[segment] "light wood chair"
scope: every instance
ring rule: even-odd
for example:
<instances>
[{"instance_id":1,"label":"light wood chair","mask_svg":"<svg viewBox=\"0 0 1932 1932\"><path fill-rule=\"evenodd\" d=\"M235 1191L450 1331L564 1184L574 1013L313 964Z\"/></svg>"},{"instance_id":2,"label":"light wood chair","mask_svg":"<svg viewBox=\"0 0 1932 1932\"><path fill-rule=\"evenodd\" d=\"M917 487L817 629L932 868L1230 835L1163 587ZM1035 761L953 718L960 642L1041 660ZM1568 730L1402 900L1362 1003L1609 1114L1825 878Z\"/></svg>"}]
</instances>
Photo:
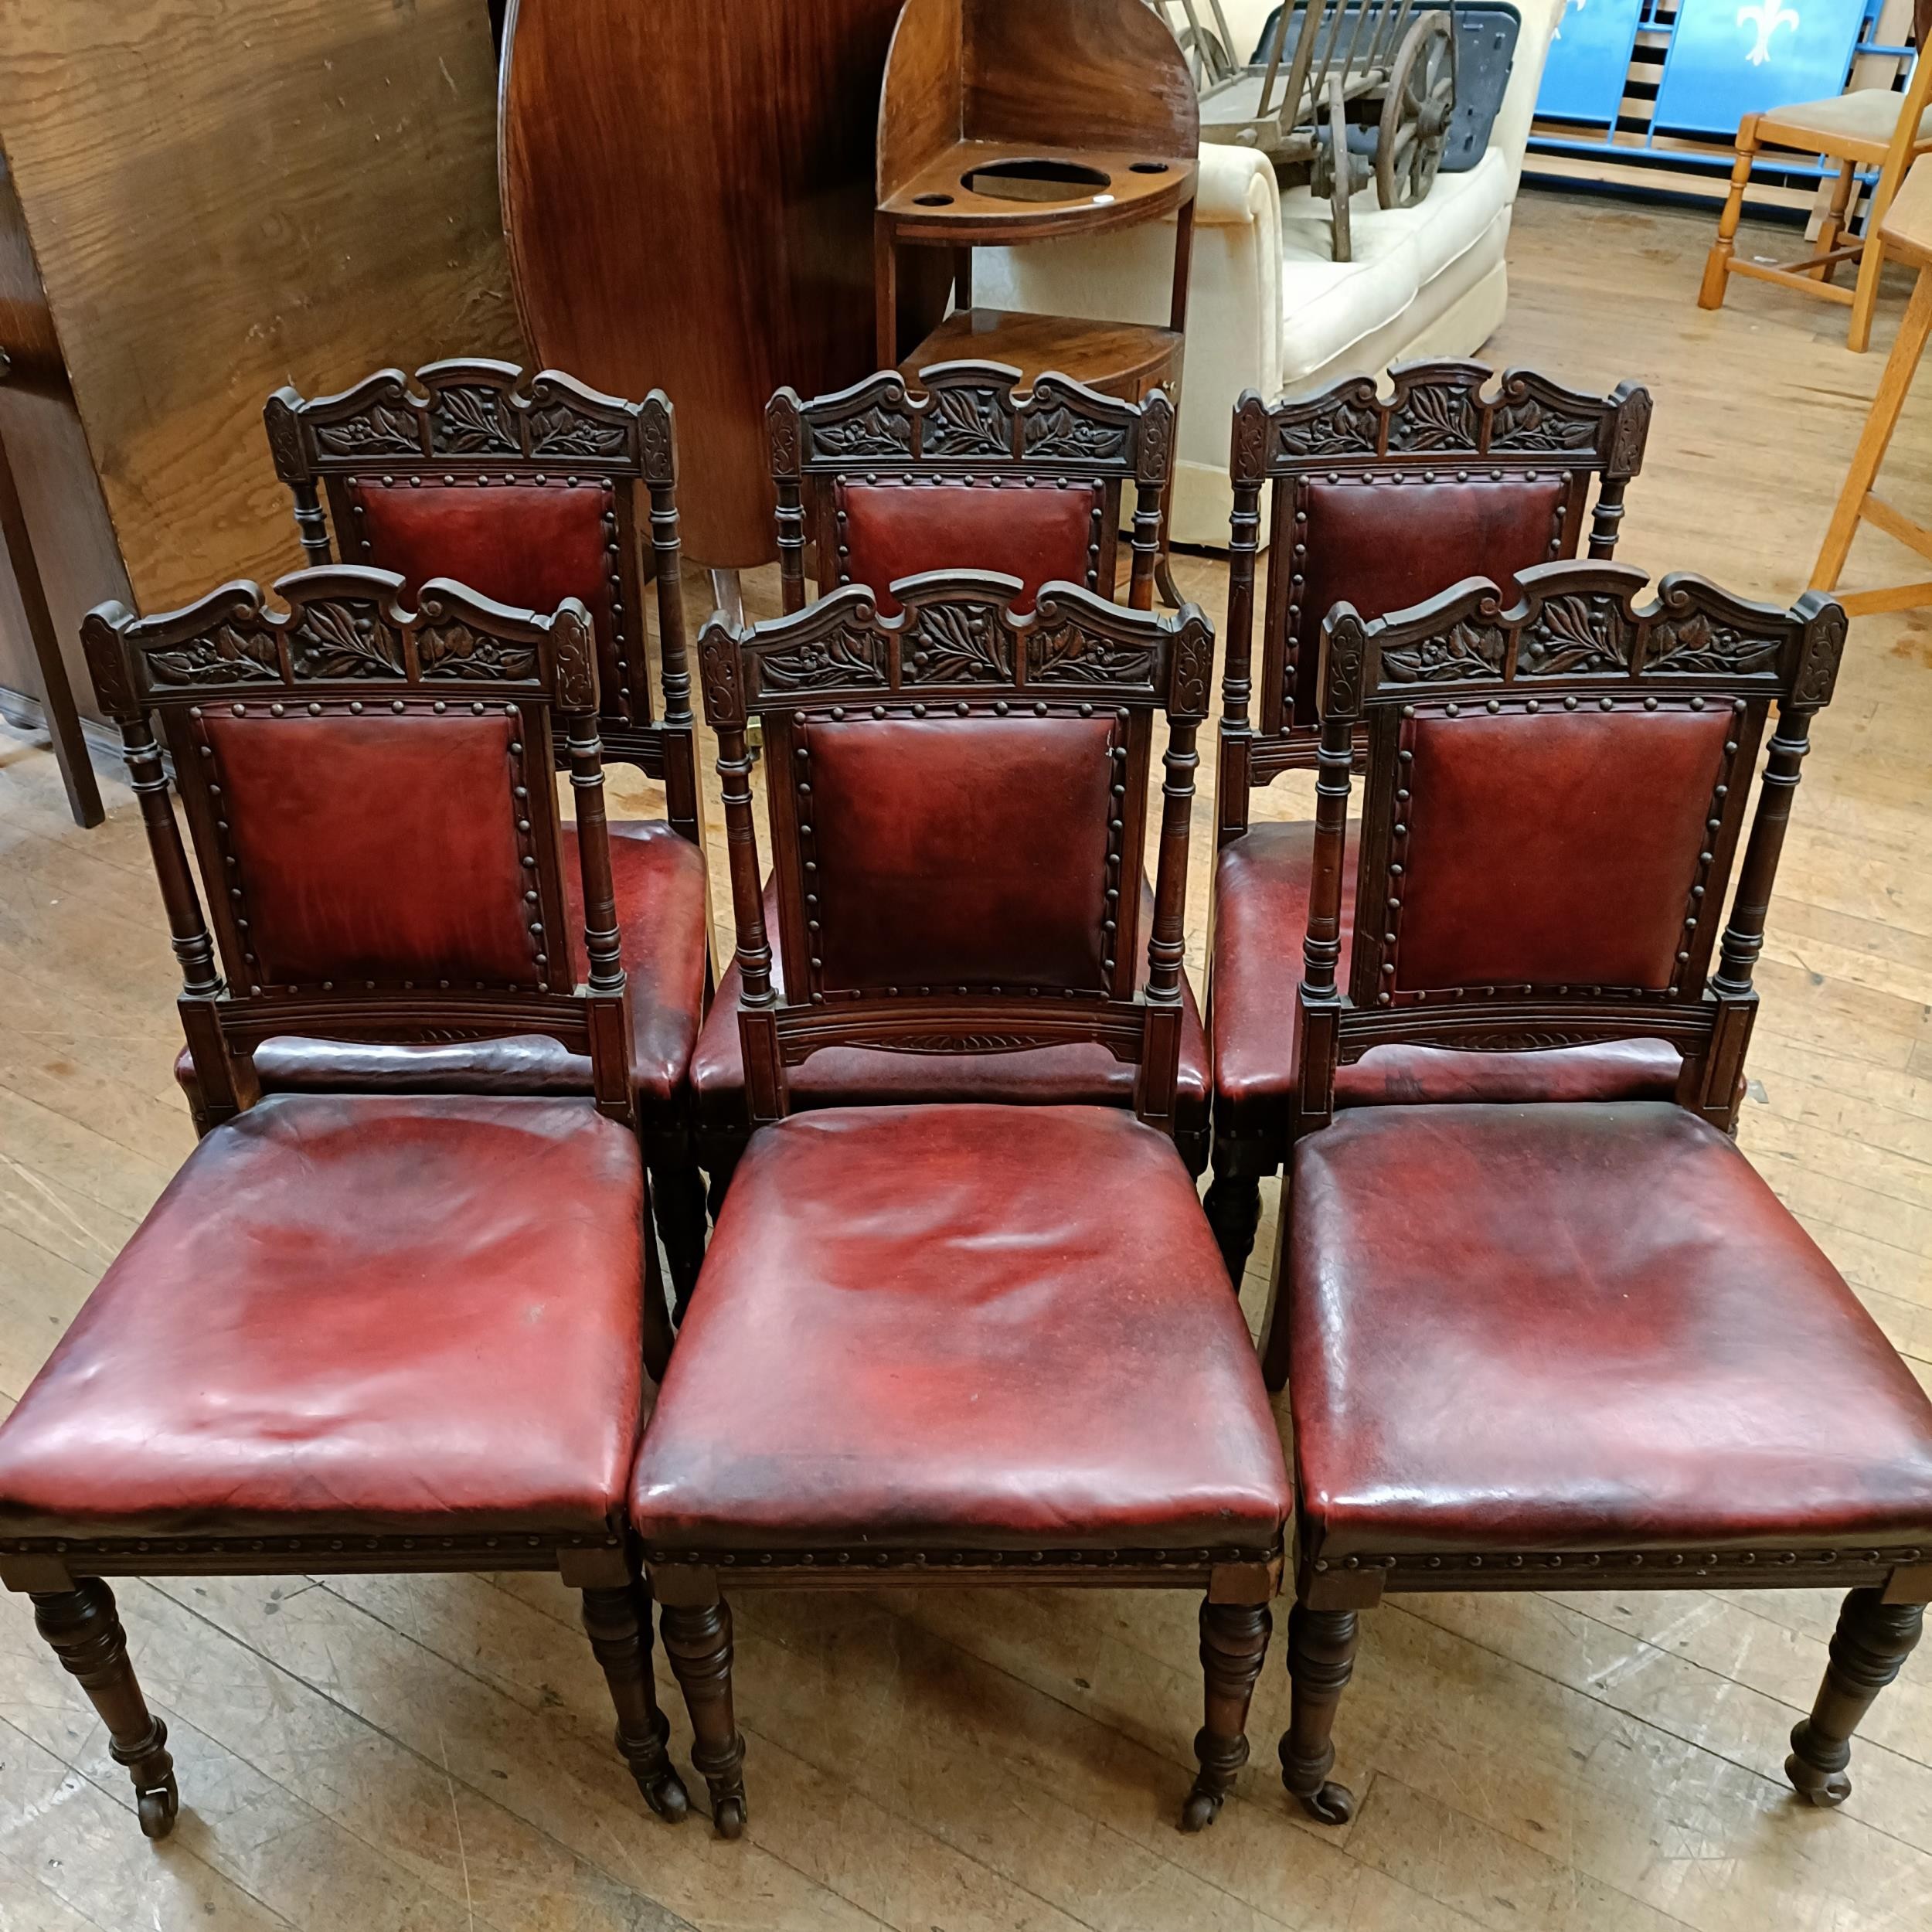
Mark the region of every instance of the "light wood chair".
<instances>
[{"instance_id":1,"label":"light wood chair","mask_svg":"<svg viewBox=\"0 0 1932 1932\"><path fill-rule=\"evenodd\" d=\"M1848 345L1855 353L1866 349L1887 243L1883 219L1907 170L1918 156L1932 150L1932 61L1920 57L1903 94L1876 87L1744 117L1740 124L1730 188L1704 272L1698 301L1706 309L1723 306L1730 275L1747 275L1852 307ZM1754 161L1767 146L1825 155L1840 163L1831 201L1811 254L1777 264L1736 258L1735 237ZM1862 238L1843 242L1858 168L1879 169ZM1855 287L1848 290L1832 280L1838 265L1855 257L1859 264Z\"/></svg>"},{"instance_id":2,"label":"light wood chair","mask_svg":"<svg viewBox=\"0 0 1932 1932\"><path fill-rule=\"evenodd\" d=\"M1811 588L1835 592L1859 523L1868 521L1922 556L1932 557L1932 527L1914 521L1875 493L1872 488L1932 328L1932 158L1916 162L1885 216L1879 240L1888 253L1918 268L1917 279L1856 449L1811 580ZM1856 614L1932 604L1932 580L1839 594L1838 601L1849 613Z\"/></svg>"}]
</instances>

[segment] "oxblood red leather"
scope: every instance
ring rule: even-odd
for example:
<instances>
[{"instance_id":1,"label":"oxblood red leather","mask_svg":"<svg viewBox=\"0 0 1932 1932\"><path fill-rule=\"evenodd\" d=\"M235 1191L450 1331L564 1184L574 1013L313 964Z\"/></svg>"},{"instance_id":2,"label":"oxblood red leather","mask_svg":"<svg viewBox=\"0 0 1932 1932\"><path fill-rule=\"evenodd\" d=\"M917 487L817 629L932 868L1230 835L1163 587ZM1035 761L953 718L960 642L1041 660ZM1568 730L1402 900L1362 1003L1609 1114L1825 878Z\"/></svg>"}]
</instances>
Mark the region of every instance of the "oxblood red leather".
<instances>
[{"instance_id":1,"label":"oxblood red leather","mask_svg":"<svg viewBox=\"0 0 1932 1932\"><path fill-rule=\"evenodd\" d=\"M1104 921L1111 915L1107 845L1110 790L1115 776L1109 718L985 717L895 722L801 720L798 733L811 795L814 952L822 957L827 989L878 989L932 984L1015 987L1037 984L1104 992Z\"/></svg>"},{"instance_id":2,"label":"oxblood red leather","mask_svg":"<svg viewBox=\"0 0 1932 1932\"><path fill-rule=\"evenodd\" d=\"M842 1047L823 1049L789 1070L790 1097L794 1110L964 1100L1026 1106L1053 1104L1131 1106L1137 1069L1097 1044L1080 1044L1007 1053L937 1055L883 1053ZM724 975L692 1055L691 1078L697 1124L709 1132L742 1133L747 1124L741 1038L737 1014L742 981L734 960ZM1208 1126L1209 1049L1194 995L1184 971L1182 976L1183 1014L1176 1098L1176 1131L1199 1134ZM767 885L764 912L769 933L777 933L777 887ZM1144 881L1141 915L1143 936L1151 923L1153 899ZM774 944L773 982L783 992L782 962ZM1145 942L1138 951L1145 983Z\"/></svg>"},{"instance_id":3,"label":"oxblood red leather","mask_svg":"<svg viewBox=\"0 0 1932 1932\"><path fill-rule=\"evenodd\" d=\"M1306 823L1260 823L1221 849L1216 865L1209 1025L1213 1043L1216 1134L1285 1145L1290 1100L1297 1079L1292 1030L1311 879L1314 825ZM1668 1099L1682 1063L1676 1050L1662 1040L1637 1040L1528 1053L1465 1053L1403 1044L1379 1046L1337 1071L1336 1103L1344 1107L1448 1101ZM1353 917L1356 832L1351 826L1345 859L1341 982L1345 986Z\"/></svg>"},{"instance_id":4,"label":"oxblood red leather","mask_svg":"<svg viewBox=\"0 0 1932 1932\"><path fill-rule=\"evenodd\" d=\"M1834 1268L1723 1133L1668 1104L1362 1108L1297 1146L1287 1284L1303 1555L1817 1546L1932 1540L1932 1403Z\"/></svg>"},{"instance_id":5,"label":"oxblood red leather","mask_svg":"<svg viewBox=\"0 0 1932 1932\"><path fill-rule=\"evenodd\" d=\"M204 1138L100 1282L0 1431L0 1534L47 1535L601 1532L621 1514L639 1423L643 1273L641 1172L635 1138L584 1102L525 1099L287 1097L267 1100Z\"/></svg>"},{"instance_id":6,"label":"oxblood red leather","mask_svg":"<svg viewBox=\"0 0 1932 1932\"><path fill-rule=\"evenodd\" d=\"M570 485L562 475L546 484L353 484L349 490L357 530L369 547L361 560L405 577L404 600L411 603L423 583L437 577L453 579L501 603L548 613L573 596L587 604L601 639L611 636L614 506L611 491L600 484Z\"/></svg>"},{"instance_id":7,"label":"oxblood red leather","mask_svg":"<svg viewBox=\"0 0 1932 1932\"><path fill-rule=\"evenodd\" d=\"M438 978L532 988L539 975L522 894L510 746L519 726L500 713L487 716L235 717L209 708L199 728L213 751L240 887L257 984L315 985L325 980Z\"/></svg>"},{"instance_id":8,"label":"oxblood red leather","mask_svg":"<svg viewBox=\"0 0 1932 1932\"><path fill-rule=\"evenodd\" d=\"M1417 719L1404 734L1413 757L1395 988L1430 989L1501 982L1662 988L1674 975L1726 740L1735 725L1727 705L1701 711L1550 712L1536 719L1481 712Z\"/></svg>"},{"instance_id":9,"label":"oxblood red leather","mask_svg":"<svg viewBox=\"0 0 1932 1932\"><path fill-rule=\"evenodd\" d=\"M1385 615L1426 600L1475 573L1505 584L1519 571L1552 558L1567 474L1554 468L1533 481L1519 477L1430 484L1317 481L1304 484L1299 498L1308 520L1295 539L1306 549L1297 567L1304 579L1295 600L1299 615L1291 639L1299 669L1289 722L1311 730L1318 723L1316 679L1321 621L1333 604L1346 600L1365 617Z\"/></svg>"},{"instance_id":10,"label":"oxblood red leather","mask_svg":"<svg viewBox=\"0 0 1932 1932\"><path fill-rule=\"evenodd\" d=\"M895 615L901 607L886 589L889 583L920 573L942 569L992 570L1019 577L1025 588L1014 609L1029 611L1041 586L1055 580L1087 584L1100 493L1092 484L1002 483L869 484L840 481L835 485L835 505L844 550L842 580L871 587L882 614Z\"/></svg>"},{"instance_id":11,"label":"oxblood red leather","mask_svg":"<svg viewBox=\"0 0 1932 1932\"><path fill-rule=\"evenodd\" d=\"M641 1452L632 1492L633 1520L648 1544L791 1547L866 1543L945 1548L1272 1548L1290 1507L1279 1440L1249 1336L1188 1174L1165 1137L1114 1109L936 1106L836 1111L791 1117L757 1134L737 1168Z\"/></svg>"},{"instance_id":12,"label":"oxblood red leather","mask_svg":"<svg viewBox=\"0 0 1932 1932\"><path fill-rule=\"evenodd\" d=\"M632 1030L632 1085L648 1124L682 1104L702 1012L707 943L703 862L697 848L661 821L616 821L607 828ZM423 1046L332 1041L294 1036L265 1041L253 1056L264 1091L471 1092L580 1094L591 1091L590 1062L540 1036ZM581 879L574 827L563 827L563 869L577 974L584 975ZM192 1061L185 1048L175 1063L176 1077L192 1101L197 1093Z\"/></svg>"}]
</instances>

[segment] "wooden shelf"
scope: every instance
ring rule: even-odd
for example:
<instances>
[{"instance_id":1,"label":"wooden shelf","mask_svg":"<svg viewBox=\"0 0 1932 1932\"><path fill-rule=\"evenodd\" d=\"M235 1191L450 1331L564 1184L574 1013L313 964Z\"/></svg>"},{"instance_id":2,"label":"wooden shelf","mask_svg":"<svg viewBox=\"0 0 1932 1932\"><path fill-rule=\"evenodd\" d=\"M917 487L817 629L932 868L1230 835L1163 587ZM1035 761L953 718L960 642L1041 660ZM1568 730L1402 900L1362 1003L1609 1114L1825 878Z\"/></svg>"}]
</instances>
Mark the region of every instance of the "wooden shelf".
<instances>
[{"instance_id":1,"label":"wooden shelf","mask_svg":"<svg viewBox=\"0 0 1932 1932\"><path fill-rule=\"evenodd\" d=\"M879 204L900 241L995 246L1072 233L1091 233L1163 216L1192 198L1198 168L1194 157L1138 150L1078 148L1028 145L1012 140L960 139L930 158ZM988 170L1011 170L998 192L968 185L988 182Z\"/></svg>"},{"instance_id":2,"label":"wooden shelf","mask_svg":"<svg viewBox=\"0 0 1932 1932\"><path fill-rule=\"evenodd\" d=\"M900 372L916 387L919 370L944 362L965 359L991 360L1018 368L1027 386L1046 370L1056 371L1109 394L1135 397L1178 373L1183 336L1172 328L976 308L948 315L900 365Z\"/></svg>"}]
</instances>

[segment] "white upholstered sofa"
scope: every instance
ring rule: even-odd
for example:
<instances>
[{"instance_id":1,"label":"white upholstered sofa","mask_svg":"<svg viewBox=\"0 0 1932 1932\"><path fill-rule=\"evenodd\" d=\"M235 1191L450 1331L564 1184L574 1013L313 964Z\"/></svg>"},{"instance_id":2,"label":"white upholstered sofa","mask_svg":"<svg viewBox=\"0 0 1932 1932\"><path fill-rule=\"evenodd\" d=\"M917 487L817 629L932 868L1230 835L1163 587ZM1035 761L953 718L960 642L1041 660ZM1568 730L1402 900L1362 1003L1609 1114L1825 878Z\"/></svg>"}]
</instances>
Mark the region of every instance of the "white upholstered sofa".
<instances>
[{"instance_id":1,"label":"white upholstered sofa","mask_svg":"<svg viewBox=\"0 0 1932 1932\"><path fill-rule=\"evenodd\" d=\"M1500 324L1507 303L1505 244L1545 56L1564 0L1513 0L1522 20L1514 66L1486 154L1472 170L1438 175L1427 198L1412 209L1381 211L1371 185L1352 204L1354 260L1333 262L1325 205L1313 202L1305 187L1282 191L1267 160L1246 149L1203 145L1192 262L1172 537L1182 543L1225 546L1230 498L1227 476L1231 410L1240 393L1251 386L1270 399L1418 356L1473 355ZM975 298L985 306L1151 322L1165 321L1171 282L1172 221L1121 233L975 254ZM1243 56L1260 33L1269 0L1223 0Z\"/></svg>"}]
</instances>

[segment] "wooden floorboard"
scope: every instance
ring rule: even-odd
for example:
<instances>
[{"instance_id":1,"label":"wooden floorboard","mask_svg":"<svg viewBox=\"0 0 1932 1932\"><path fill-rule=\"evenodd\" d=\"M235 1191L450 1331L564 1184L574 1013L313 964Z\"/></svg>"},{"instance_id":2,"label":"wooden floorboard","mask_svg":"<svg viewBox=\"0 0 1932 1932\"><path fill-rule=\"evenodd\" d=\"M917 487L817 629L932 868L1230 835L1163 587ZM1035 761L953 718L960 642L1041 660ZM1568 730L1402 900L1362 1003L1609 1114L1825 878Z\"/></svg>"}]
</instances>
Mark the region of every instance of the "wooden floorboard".
<instances>
[{"instance_id":1,"label":"wooden floorboard","mask_svg":"<svg viewBox=\"0 0 1932 1932\"><path fill-rule=\"evenodd\" d=\"M166 1847L146 1845L97 1722L14 1600L0 1605L0 1931L659 1932L890 1927L896 1932L1465 1932L1472 1927L1543 1932L1876 1932L1932 1923L1932 1660L1922 1659L1876 1705L1858 1747L1852 1799L1833 1815L1797 1805L1780 1776L1786 1732L1813 1694L1835 1612L1829 1593L1617 1593L1400 1599L1371 1617L1335 1736L1359 1811L1337 1832L1291 1810L1271 1768L1288 1701L1278 1641L1255 1701L1253 1764L1214 1830L1190 1838L1172 1828L1199 1716L1193 1605L1178 1594L968 1591L753 1595L739 1611L740 1710L750 1742L750 1828L736 1846L650 1818L610 1750L608 1706L567 1593L553 1578L504 1577L131 1583L120 1592L138 1668L172 1731L185 1810ZM1932 611L1856 621L1836 702L1815 731L1769 933L1742 1145L1838 1265L1921 1378L1932 1383L1932 878L1922 859L1932 812ZM1744 281L1716 315L1693 305L1709 218L1530 193L1516 214L1509 318L1488 353L1589 386L1644 379L1658 405L1647 471L1631 486L1621 555L1782 600L1801 588L1899 315L1903 281L1890 283L1870 355L1844 350L1842 312ZM175 979L138 819L124 784L107 775L108 823L77 832L46 750L0 733L0 961L9 1034L0 1078L0 1410L22 1388L192 1141L172 1080ZM1904 504L1932 502L1932 379L1901 422L1883 488ZM1202 962L1213 774L1203 768L1189 910L1189 960ZM1226 576L1217 559L1182 556L1181 584L1219 620ZM1910 571L1895 545L1868 534L1852 553L1853 584ZM1308 781L1290 779L1257 800L1257 817L1307 816ZM1273 1189L1243 1305L1259 1320L1273 1236ZM614 774L614 811L652 809L657 787ZM689 1733L660 1653L658 1672L682 1762ZM749 583L754 614L776 609L775 575Z\"/></svg>"}]
</instances>

